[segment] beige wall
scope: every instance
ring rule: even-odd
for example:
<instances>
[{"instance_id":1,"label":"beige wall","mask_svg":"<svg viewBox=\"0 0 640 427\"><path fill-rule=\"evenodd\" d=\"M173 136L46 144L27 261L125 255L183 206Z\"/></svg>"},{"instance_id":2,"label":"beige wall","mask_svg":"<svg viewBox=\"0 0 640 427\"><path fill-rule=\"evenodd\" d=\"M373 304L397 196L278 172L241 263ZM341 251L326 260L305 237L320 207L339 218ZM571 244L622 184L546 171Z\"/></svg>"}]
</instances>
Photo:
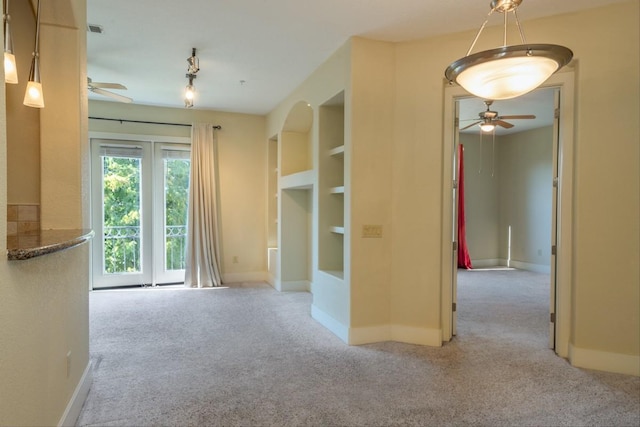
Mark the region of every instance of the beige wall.
<instances>
[{"instance_id":1,"label":"beige wall","mask_svg":"<svg viewBox=\"0 0 640 427\"><path fill-rule=\"evenodd\" d=\"M496 158L499 205L499 234L500 258L505 260L509 256L508 245L508 228L511 227L511 256L512 266L542 270L550 264L553 171L552 167L553 149L553 127L544 127L501 137Z\"/></svg>"},{"instance_id":2,"label":"beige wall","mask_svg":"<svg viewBox=\"0 0 640 427\"><path fill-rule=\"evenodd\" d=\"M593 10L524 22L528 40L566 45L574 51L576 72L575 145L574 198L573 309L574 320L572 341L573 347L611 354L639 356L640 352L640 322L639 231L639 158L638 17L638 1L631 1ZM441 258L439 239L442 221L441 214L443 112L442 107L443 71L450 62L463 55L474 33L468 32L397 45L396 131L394 137L394 239L399 240L393 252L394 286L402 287L402 294L410 295L399 306L407 322L439 327ZM496 40L498 28L488 28L477 49L492 47L486 41ZM602 123L625 123L621 126L602 126Z\"/></svg>"},{"instance_id":3,"label":"beige wall","mask_svg":"<svg viewBox=\"0 0 640 427\"><path fill-rule=\"evenodd\" d=\"M393 115L395 50L393 44L373 41L354 37L351 47L351 163L350 176L351 240L351 328L387 325L391 322L390 301L392 293L391 272L391 256L394 231L391 221L392 206L389 202L393 184L391 159L392 155L394 119ZM363 225L382 225L382 238L362 238Z\"/></svg>"},{"instance_id":4,"label":"beige wall","mask_svg":"<svg viewBox=\"0 0 640 427\"><path fill-rule=\"evenodd\" d=\"M0 90L0 120L3 130L0 134L0 287L0 393L0 425L56 425L63 420L63 415L81 381L89 362L88 321L88 245L26 261L8 261L6 257L7 153L7 123L22 106L22 97L8 99L5 111L5 85ZM51 163L50 153L55 150L68 152L70 159L59 166L70 170L60 176L54 166L41 173L42 181L52 181L74 193L69 195L66 190L59 193L61 203L43 212L43 220L55 225L64 223L77 227L86 222L84 206L78 202L82 197L83 168L86 161L82 154L86 141L86 130L80 117L87 114L81 109L85 82L81 78L85 65L86 4L84 0L56 1L55 15L48 6L43 6L42 35L46 34L48 42L42 44L41 64L46 107L40 114L42 139L51 145L42 155L43 164ZM29 70L27 66L19 70L19 80L26 82ZM59 96L58 86L71 90L72 95ZM67 352L71 352L71 370L67 376ZM65 118L59 123L52 123L57 113ZM37 119L28 120L28 126L38 127ZM63 55L63 61L55 61L56 54ZM57 81L63 75L66 82ZM64 216L64 222L56 220ZM50 193L46 197L56 197Z\"/></svg>"},{"instance_id":5,"label":"beige wall","mask_svg":"<svg viewBox=\"0 0 640 427\"><path fill-rule=\"evenodd\" d=\"M267 140L265 136L265 119L261 116L213 111L155 107L100 101L89 101L89 116L158 122L181 123L204 122L222 126L221 130L217 131L219 164L221 224L222 232L222 262L223 280L229 281L244 280L266 280L267 263L266 208L266 194ZM89 129L92 135L97 132L133 135L144 135L190 137L190 127L169 126L89 120ZM239 262L233 263L235 256Z\"/></svg>"}]
</instances>

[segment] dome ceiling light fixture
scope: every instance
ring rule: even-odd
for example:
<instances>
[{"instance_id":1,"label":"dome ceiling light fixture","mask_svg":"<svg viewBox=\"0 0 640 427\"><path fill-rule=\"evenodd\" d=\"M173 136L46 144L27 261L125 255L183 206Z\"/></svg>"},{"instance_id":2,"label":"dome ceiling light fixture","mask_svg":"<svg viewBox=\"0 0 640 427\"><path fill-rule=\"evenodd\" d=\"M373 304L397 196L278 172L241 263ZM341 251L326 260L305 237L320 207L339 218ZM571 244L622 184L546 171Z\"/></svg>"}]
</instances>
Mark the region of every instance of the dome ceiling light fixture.
<instances>
[{"instance_id":1,"label":"dome ceiling light fixture","mask_svg":"<svg viewBox=\"0 0 640 427\"><path fill-rule=\"evenodd\" d=\"M571 50L563 46L551 44L527 44L516 10L523 0L492 0L490 4L491 10L476 35L466 55L450 64L445 71L445 77L451 84L455 82L472 94L484 99L496 100L511 99L527 93L537 88L553 74L571 61L573 54ZM503 46L471 54L474 47L490 17L496 11L504 14ZM515 18L522 44L518 45L507 45L508 12L512 12Z\"/></svg>"}]
</instances>

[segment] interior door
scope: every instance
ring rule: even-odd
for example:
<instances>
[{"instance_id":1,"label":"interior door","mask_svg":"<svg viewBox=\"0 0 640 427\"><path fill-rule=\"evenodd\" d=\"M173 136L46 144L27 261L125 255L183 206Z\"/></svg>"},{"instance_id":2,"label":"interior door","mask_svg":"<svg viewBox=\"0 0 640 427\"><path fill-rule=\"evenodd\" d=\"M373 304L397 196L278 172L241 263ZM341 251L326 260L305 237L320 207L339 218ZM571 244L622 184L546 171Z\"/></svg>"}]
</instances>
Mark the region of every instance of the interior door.
<instances>
[{"instance_id":1,"label":"interior door","mask_svg":"<svg viewBox=\"0 0 640 427\"><path fill-rule=\"evenodd\" d=\"M153 258L154 266L154 284L180 283L184 281L186 253L186 239L188 198L190 166L190 147L183 144L176 144L156 143L154 151L155 174L154 209L154 254Z\"/></svg>"},{"instance_id":2,"label":"interior door","mask_svg":"<svg viewBox=\"0 0 640 427\"><path fill-rule=\"evenodd\" d=\"M556 298L557 266L557 255L558 233L557 221L558 211L559 166L558 168L559 156L559 140L560 90L556 89L554 96L554 119L553 123L552 174L553 178L552 201L551 238L550 281L550 308L549 331L549 348L556 349Z\"/></svg>"}]
</instances>

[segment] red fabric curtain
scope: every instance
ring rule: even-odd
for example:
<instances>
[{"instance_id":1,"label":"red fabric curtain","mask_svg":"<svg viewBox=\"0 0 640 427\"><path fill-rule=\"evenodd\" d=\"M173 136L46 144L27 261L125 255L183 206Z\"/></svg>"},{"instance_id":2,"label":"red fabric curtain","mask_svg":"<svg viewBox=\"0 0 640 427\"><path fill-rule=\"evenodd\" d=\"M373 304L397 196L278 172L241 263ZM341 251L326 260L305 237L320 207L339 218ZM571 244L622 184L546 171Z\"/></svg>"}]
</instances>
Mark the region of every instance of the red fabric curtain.
<instances>
[{"instance_id":1,"label":"red fabric curtain","mask_svg":"<svg viewBox=\"0 0 640 427\"><path fill-rule=\"evenodd\" d=\"M472 269L472 265L468 250L466 239L465 213L464 192L464 148L462 144L459 144L458 149L458 218L458 268Z\"/></svg>"}]
</instances>

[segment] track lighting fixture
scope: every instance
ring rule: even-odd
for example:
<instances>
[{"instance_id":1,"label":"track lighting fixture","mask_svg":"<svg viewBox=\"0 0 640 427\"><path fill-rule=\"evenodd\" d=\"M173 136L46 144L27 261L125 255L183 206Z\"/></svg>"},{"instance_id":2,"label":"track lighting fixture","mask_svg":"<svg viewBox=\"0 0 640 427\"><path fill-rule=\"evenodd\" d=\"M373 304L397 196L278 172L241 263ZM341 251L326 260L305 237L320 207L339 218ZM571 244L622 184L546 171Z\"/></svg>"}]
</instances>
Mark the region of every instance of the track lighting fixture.
<instances>
[{"instance_id":1,"label":"track lighting fixture","mask_svg":"<svg viewBox=\"0 0 640 427\"><path fill-rule=\"evenodd\" d=\"M185 89L184 101L186 108L191 108L194 106L195 88L193 84L193 80L197 77L196 74L199 70L199 60L196 55L196 48L192 48L192 53L191 57L187 58L188 66L186 77L188 80L188 84Z\"/></svg>"},{"instance_id":2,"label":"track lighting fixture","mask_svg":"<svg viewBox=\"0 0 640 427\"><path fill-rule=\"evenodd\" d=\"M41 81L40 81L39 58L39 40L40 18L40 0L37 2L36 25L35 44L29 77L29 81L28 81L23 104L30 107L39 108L44 108L44 101Z\"/></svg>"},{"instance_id":3,"label":"track lighting fixture","mask_svg":"<svg viewBox=\"0 0 640 427\"><path fill-rule=\"evenodd\" d=\"M9 0L5 0L4 5L3 17L4 25L4 61L5 83L16 84L18 83L17 69L16 64L15 56L13 52L13 44L10 26L9 4Z\"/></svg>"},{"instance_id":4,"label":"track lighting fixture","mask_svg":"<svg viewBox=\"0 0 640 427\"><path fill-rule=\"evenodd\" d=\"M445 71L445 77L451 83L456 82L469 92L483 99L496 100L515 98L531 91L538 87L554 73L567 64L573 57L572 51L564 46L549 44L527 44L517 15L516 10L523 0L492 0L490 4L491 10L475 37L465 57L461 58L449 65ZM471 53L490 16L496 11L504 14L503 46L473 54ZM522 44L507 46L507 24L509 11L515 16Z\"/></svg>"}]
</instances>

